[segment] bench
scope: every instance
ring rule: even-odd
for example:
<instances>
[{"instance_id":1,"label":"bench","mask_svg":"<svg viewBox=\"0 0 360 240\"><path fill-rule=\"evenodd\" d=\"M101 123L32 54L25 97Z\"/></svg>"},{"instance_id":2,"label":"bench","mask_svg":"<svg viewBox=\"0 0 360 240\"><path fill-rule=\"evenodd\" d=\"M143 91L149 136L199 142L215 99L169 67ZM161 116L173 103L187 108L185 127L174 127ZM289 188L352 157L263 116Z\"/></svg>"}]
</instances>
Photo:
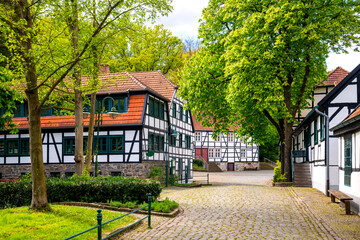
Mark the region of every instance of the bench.
<instances>
[{"instance_id":1,"label":"bench","mask_svg":"<svg viewBox=\"0 0 360 240\"><path fill-rule=\"evenodd\" d=\"M331 202L336 203L335 198L339 199L339 201L343 202L345 206L346 214L349 215L351 214L350 207L350 200L352 200L354 199L350 197L338 190L328 190L329 193L331 197Z\"/></svg>"}]
</instances>

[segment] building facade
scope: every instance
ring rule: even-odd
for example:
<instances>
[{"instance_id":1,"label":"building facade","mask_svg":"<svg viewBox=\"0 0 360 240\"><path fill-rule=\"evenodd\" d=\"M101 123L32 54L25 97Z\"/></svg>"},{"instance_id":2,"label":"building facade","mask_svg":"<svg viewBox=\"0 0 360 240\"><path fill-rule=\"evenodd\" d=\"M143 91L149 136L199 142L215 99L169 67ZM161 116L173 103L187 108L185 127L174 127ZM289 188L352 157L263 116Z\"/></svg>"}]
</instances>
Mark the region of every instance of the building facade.
<instances>
[{"instance_id":1,"label":"building facade","mask_svg":"<svg viewBox=\"0 0 360 240\"><path fill-rule=\"evenodd\" d=\"M360 102L360 84L359 80L360 72L360 64L341 81L324 97L319 101L317 105L309 112L305 118L294 131L293 142L293 150L301 150L305 152L305 161L310 163L312 186L326 194L327 189L339 189L339 171L338 156L339 152L338 141L338 137L333 134L333 132L328 130L340 123L346 116L355 109ZM299 162L303 161L303 158L296 158L295 161ZM327 118L329 122L327 126Z\"/></svg>"},{"instance_id":2,"label":"building facade","mask_svg":"<svg viewBox=\"0 0 360 240\"><path fill-rule=\"evenodd\" d=\"M332 128L331 131L333 131L334 135L339 137L338 140L339 150L338 154L339 164L339 190L352 197L354 201L351 201L351 209L359 214L360 210L360 104L350 115L339 124Z\"/></svg>"},{"instance_id":3,"label":"building facade","mask_svg":"<svg viewBox=\"0 0 360 240\"><path fill-rule=\"evenodd\" d=\"M187 176L191 182L192 174L192 162L193 154L192 147L184 144L185 138L193 140L193 127L191 119L186 122L170 115L172 104L176 102L179 107L183 105L183 101L177 97L177 87L158 71L131 73L109 73L107 68L100 77L103 85L97 94L96 108L101 119L101 124L95 126L94 141L94 150L98 163L101 175L123 175L131 177L147 177L154 166L161 167L165 170L167 161L172 162L174 166L173 171L181 180ZM55 109L45 107L41 118L43 143L43 154L46 176L71 176L75 171L74 157L75 145L75 135L74 131L75 123L74 116L62 115ZM16 178L31 170L30 166L28 125L26 107L26 102L19 105L13 120L18 126L19 134L0 133L0 178ZM176 128L183 138L180 142L179 136L174 136L177 145L168 147L169 135ZM86 153L87 137L87 127L89 123L89 116L84 121L84 153ZM116 107L117 115L111 114L112 107ZM82 80L86 83L86 76ZM190 116L190 112L185 113Z\"/></svg>"},{"instance_id":4,"label":"building facade","mask_svg":"<svg viewBox=\"0 0 360 240\"><path fill-rule=\"evenodd\" d=\"M242 171L248 169L259 169L259 147L257 144L251 143L251 138L247 141L235 137L234 132L230 130L227 135L222 133L215 138L212 137L213 133L213 128L203 127L198 121L197 123L194 116L193 118L195 133L195 158L203 160L205 162L215 162L218 167L223 171Z\"/></svg>"}]
</instances>

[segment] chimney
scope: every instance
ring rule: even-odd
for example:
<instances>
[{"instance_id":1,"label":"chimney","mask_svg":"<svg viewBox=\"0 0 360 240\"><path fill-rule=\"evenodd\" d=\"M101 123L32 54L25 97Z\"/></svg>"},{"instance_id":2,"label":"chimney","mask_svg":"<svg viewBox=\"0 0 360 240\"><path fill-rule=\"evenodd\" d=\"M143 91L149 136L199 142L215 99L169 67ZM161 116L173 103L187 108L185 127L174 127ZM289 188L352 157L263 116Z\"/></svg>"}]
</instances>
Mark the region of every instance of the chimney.
<instances>
[{"instance_id":1,"label":"chimney","mask_svg":"<svg viewBox=\"0 0 360 240\"><path fill-rule=\"evenodd\" d=\"M99 67L100 73L101 74L109 74L110 72L110 65L108 64L100 64L100 69Z\"/></svg>"}]
</instances>

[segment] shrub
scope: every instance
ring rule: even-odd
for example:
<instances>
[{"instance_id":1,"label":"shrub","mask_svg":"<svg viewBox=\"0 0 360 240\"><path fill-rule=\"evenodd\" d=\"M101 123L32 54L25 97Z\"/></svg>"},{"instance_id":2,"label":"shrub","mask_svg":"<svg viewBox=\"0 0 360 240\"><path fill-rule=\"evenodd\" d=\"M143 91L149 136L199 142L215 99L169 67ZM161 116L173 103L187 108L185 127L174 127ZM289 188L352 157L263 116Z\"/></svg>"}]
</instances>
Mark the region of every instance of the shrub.
<instances>
[{"instance_id":1,"label":"shrub","mask_svg":"<svg viewBox=\"0 0 360 240\"><path fill-rule=\"evenodd\" d=\"M164 172L163 168L159 167L152 167L152 170L150 172L149 177L154 180L164 181Z\"/></svg>"},{"instance_id":2,"label":"shrub","mask_svg":"<svg viewBox=\"0 0 360 240\"><path fill-rule=\"evenodd\" d=\"M284 182L285 178L286 180L285 175L288 173L282 174L281 173L281 162L279 161L275 162L277 163L277 165L274 169L274 182Z\"/></svg>"},{"instance_id":3,"label":"shrub","mask_svg":"<svg viewBox=\"0 0 360 240\"><path fill-rule=\"evenodd\" d=\"M152 202L151 209L157 212L160 212L169 213L175 209L179 207L179 205L177 202L170 200L167 197L165 200L160 202L158 201ZM139 209L141 207L147 206L145 205L149 204L144 202L143 204L139 205ZM145 210L149 209L147 208L143 209Z\"/></svg>"},{"instance_id":4,"label":"shrub","mask_svg":"<svg viewBox=\"0 0 360 240\"><path fill-rule=\"evenodd\" d=\"M161 189L161 185L158 181L138 179L119 177L93 177L88 179L81 177L72 177L70 178L48 178L46 181L48 201L53 202L75 201L76 202L110 202L111 200L123 202L133 201L136 202L147 202L147 194L151 193L154 198L160 197ZM24 178L14 182L0 184L0 208L29 205L31 201L31 180Z\"/></svg>"},{"instance_id":5,"label":"shrub","mask_svg":"<svg viewBox=\"0 0 360 240\"><path fill-rule=\"evenodd\" d=\"M193 162L193 164L195 164L200 167L204 166L203 165L203 161L199 159L194 159Z\"/></svg>"}]
</instances>

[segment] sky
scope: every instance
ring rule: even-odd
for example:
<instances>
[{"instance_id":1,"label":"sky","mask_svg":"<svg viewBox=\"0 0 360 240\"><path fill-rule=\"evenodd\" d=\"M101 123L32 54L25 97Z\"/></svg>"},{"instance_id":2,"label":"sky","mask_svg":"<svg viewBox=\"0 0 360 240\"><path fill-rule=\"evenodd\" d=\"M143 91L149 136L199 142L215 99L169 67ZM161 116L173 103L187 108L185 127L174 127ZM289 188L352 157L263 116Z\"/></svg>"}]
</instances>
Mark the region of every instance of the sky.
<instances>
[{"instance_id":1,"label":"sky","mask_svg":"<svg viewBox=\"0 0 360 240\"><path fill-rule=\"evenodd\" d=\"M198 21L201 17L202 11L208 4L208 0L173 0L173 12L169 13L168 17L163 17L158 20L156 24L162 24L168 29L172 31L172 33L182 39L189 38L197 38L197 33L199 24ZM330 54L327 60L327 65L328 71L334 70L335 68L339 66L350 72L360 63L360 53L355 52L349 49L349 54Z\"/></svg>"}]
</instances>

